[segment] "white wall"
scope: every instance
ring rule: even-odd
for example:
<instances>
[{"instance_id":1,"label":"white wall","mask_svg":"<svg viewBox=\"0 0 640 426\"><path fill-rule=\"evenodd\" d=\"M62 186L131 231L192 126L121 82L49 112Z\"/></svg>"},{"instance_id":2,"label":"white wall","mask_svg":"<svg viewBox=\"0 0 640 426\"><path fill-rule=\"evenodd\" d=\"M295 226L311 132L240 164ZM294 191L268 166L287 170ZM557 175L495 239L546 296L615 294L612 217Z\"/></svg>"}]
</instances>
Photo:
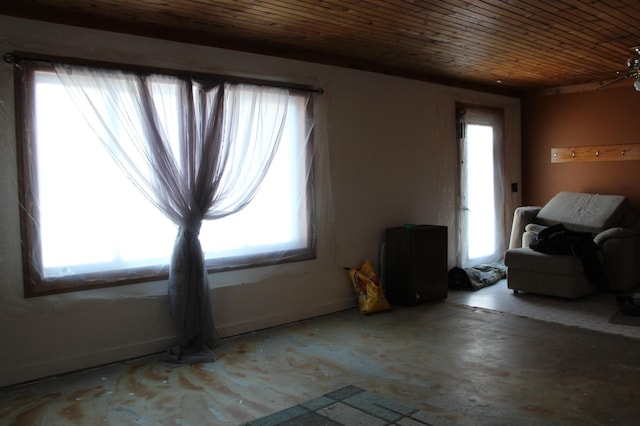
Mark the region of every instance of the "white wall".
<instances>
[{"instance_id":1,"label":"white wall","mask_svg":"<svg viewBox=\"0 0 640 426\"><path fill-rule=\"evenodd\" d=\"M454 226L456 151L454 103L458 101L505 107L510 181L520 181L520 100L376 74L231 51L0 17L0 53L15 50L238 75L278 79L323 87L326 93L319 98L315 140L318 147L318 258L311 261L211 275L212 300L216 325L224 337L353 307L356 302L343 266L358 266L369 257L377 266L378 250L386 227L416 222L449 226L449 262L452 267L456 241ZM0 64L0 347L0 386L165 350L173 337L164 281L29 299L22 298L22 283L12 66ZM517 193L511 202L520 202Z\"/></svg>"}]
</instances>

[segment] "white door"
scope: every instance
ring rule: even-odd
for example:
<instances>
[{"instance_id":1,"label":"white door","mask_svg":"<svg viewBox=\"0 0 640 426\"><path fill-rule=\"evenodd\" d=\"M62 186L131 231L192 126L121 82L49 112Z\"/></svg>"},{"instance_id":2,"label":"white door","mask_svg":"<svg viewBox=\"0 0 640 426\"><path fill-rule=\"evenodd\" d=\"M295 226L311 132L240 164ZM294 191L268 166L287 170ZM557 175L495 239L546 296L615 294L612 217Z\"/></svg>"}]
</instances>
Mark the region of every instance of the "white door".
<instances>
[{"instance_id":1,"label":"white door","mask_svg":"<svg viewBox=\"0 0 640 426\"><path fill-rule=\"evenodd\" d=\"M505 249L504 220L504 180L503 175L502 110L459 105L457 109L460 133L460 173L458 221L458 264L463 267L469 267L501 260Z\"/></svg>"}]
</instances>

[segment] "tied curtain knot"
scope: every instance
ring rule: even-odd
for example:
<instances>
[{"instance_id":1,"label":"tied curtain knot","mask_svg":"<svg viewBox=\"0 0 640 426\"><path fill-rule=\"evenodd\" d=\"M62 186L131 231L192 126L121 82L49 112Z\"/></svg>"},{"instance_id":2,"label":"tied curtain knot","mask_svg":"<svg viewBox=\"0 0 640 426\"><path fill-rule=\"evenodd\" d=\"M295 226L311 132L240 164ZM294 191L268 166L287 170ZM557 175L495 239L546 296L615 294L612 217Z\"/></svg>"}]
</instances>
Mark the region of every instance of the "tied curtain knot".
<instances>
[{"instance_id":1,"label":"tied curtain knot","mask_svg":"<svg viewBox=\"0 0 640 426\"><path fill-rule=\"evenodd\" d=\"M201 228L203 216L199 214L192 212L189 216L185 221L184 225L180 228L182 232L191 236L198 238Z\"/></svg>"}]
</instances>

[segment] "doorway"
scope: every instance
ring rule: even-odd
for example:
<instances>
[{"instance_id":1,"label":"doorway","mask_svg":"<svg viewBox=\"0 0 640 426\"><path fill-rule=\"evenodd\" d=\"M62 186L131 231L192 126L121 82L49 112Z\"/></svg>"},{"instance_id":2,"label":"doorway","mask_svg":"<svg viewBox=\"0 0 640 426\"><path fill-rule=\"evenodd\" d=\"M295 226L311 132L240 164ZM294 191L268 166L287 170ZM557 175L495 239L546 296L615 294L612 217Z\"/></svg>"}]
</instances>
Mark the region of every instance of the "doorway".
<instances>
[{"instance_id":1,"label":"doorway","mask_svg":"<svg viewBox=\"0 0 640 426\"><path fill-rule=\"evenodd\" d=\"M501 260L505 249L504 213L505 193L503 134L503 110L458 104L456 109L458 118L459 140L458 150L459 154L459 173L457 221L458 225L458 243L457 264L464 268Z\"/></svg>"}]
</instances>

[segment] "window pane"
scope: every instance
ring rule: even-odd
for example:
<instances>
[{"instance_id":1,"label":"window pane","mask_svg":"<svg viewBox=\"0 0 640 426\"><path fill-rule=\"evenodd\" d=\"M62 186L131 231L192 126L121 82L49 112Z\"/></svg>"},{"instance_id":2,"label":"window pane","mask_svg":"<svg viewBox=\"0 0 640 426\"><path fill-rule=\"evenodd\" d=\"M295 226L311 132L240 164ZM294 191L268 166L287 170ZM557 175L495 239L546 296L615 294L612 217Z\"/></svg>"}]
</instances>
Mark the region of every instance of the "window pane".
<instances>
[{"instance_id":1,"label":"window pane","mask_svg":"<svg viewBox=\"0 0 640 426\"><path fill-rule=\"evenodd\" d=\"M304 98L292 97L289 101L286 126L277 154L258 192L252 202L243 211L219 220L203 222L200 238L204 250L208 258L262 253L263 252L299 249L307 246L307 234L305 144Z\"/></svg>"},{"instance_id":2,"label":"window pane","mask_svg":"<svg viewBox=\"0 0 640 426\"><path fill-rule=\"evenodd\" d=\"M101 144L67 95L64 89L52 74L38 72L36 76L36 148L39 197L40 241L44 277L54 277L82 273L165 263L177 230L133 185L124 175Z\"/></svg>"}]
</instances>

